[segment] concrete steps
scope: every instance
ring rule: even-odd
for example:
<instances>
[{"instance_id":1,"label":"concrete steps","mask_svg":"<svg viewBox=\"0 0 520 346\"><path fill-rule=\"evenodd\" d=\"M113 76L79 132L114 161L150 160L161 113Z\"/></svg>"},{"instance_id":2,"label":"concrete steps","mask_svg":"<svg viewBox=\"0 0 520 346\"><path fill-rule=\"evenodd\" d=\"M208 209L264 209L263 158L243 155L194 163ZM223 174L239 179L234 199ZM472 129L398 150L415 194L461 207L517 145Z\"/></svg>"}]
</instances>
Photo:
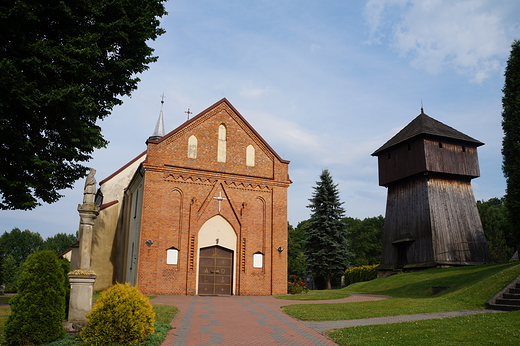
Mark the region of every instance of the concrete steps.
<instances>
[{"instance_id":1,"label":"concrete steps","mask_svg":"<svg viewBox=\"0 0 520 346\"><path fill-rule=\"evenodd\" d=\"M487 302L486 303L486 308L495 310L512 311L520 310L520 276L519 276L505 288Z\"/></svg>"}]
</instances>

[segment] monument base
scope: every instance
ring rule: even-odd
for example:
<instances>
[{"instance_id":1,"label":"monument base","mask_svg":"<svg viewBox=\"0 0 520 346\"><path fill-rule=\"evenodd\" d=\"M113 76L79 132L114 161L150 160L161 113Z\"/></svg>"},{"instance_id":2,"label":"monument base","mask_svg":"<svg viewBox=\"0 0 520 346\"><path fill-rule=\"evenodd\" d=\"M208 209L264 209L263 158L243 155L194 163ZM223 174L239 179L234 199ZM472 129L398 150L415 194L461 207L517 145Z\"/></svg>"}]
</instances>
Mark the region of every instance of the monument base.
<instances>
[{"instance_id":1,"label":"monument base","mask_svg":"<svg viewBox=\"0 0 520 346\"><path fill-rule=\"evenodd\" d=\"M68 274L71 287L68 320L64 325L67 333L73 334L77 334L81 329L85 327L87 323L87 319L86 314L92 310L92 298L94 291L94 285L96 278L96 276L93 271L80 270L76 270Z\"/></svg>"}]
</instances>

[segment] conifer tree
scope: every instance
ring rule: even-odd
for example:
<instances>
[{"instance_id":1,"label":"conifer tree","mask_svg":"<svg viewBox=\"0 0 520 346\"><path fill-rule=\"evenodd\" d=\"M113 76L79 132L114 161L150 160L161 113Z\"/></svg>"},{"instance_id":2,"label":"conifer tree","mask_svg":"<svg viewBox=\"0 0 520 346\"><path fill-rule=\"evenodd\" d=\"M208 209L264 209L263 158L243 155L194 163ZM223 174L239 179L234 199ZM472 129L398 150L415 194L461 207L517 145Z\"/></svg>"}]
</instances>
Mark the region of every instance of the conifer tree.
<instances>
[{"instance_id":1,"label":"conifer tree","mask_svg":"<svg viewBox=\"0 0 520 346\"><path fill-rule=\"evenodd\" d=\"M65 304L64 271L53 251L40 251L30 255L25 262L18 284L18 293L10 300L11 312L5 324L5 338L9 346L28 345L38 345L51 342L64 336L65 332L62 322L65 317Z\"/></svg>"},{"instance_id":2,"label":"conifer tree","mask_svg":"<svg viewBox=\"0 0 520 346\"><path fill-rule=\"evenodd\" d=\"M331 289L331 279L333 273L342 273L348 265L348 257L349 253L347 247L346 229L342 221L345 211L340 201L338 189L327 169L324 169L320 176L320 181L317 182L311 199L308 200L312 203L308 206L312 212L307 229L305 248L305 254L307 258L307 264L308 268L313 274L322 275L326 278L326 285L327 289Z\"/></svg>"},{"instance_id":3,"label":"conifer tree","mask_svg":"<svg viewBox=\"0 0 520 346\"><path fill-rule=\"evenodd\" d=\"M517 248L520 248L520 41L516 39L513 43L510 55L505 72L505 82L502 101L503 105L502 119L502 126L504 133L502 153L503 157L503 171L506 178L506 188L505 203L508 210L511 223L515 228Z\"/></svg>"}]
</instances>

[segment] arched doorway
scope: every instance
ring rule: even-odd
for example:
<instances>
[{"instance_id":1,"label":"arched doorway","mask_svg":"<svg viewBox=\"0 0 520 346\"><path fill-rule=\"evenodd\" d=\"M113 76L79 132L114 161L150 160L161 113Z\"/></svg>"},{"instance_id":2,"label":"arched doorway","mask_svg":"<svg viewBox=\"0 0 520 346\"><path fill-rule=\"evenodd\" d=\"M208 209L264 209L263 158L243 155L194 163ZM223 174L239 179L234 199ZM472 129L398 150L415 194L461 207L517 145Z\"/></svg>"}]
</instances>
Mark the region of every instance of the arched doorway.
<instances>
[{"instance_id":1,"label":"arched doorway","mask_svg":"<svg viewBox=\"0 0 520 346\"><path fill-rule=\"evenodd\" d=\"M232 225L225 218L220 215L216 215L206 221L198 232L198 264L197 287L197 294L204 295L229 295L234 294L236 265L236 249L237 237Z\"/></svg>"}]
</instances>

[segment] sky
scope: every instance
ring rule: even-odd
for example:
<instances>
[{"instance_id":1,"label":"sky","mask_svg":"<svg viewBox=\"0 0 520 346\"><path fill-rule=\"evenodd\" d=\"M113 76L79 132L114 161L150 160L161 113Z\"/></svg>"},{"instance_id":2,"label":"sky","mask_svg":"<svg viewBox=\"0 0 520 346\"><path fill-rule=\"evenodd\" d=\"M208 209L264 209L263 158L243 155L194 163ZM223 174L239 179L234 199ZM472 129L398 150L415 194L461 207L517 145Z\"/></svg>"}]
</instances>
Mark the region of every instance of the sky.
<instances>
[{"instance_id":1,"label":"sky","mask_svg":"<svg viewBox=\"0 0 520 346\"><path fill-rule=\"evenodd\" d=\"M85 165L97 169L96 180L101 181L146 149L145 141L154 131L160 110L161 94L165 95L163 112L166 133L187 121L187 109L193 116L226 97L282 158L290 161L289 170L292 183L289 189L288 210L289 222L294 226L310 217L309 199L323 169L328 169L338 187L346 216L363 219L385 214L386 188L378 186L377 158L370 155L417 116L422 105L426 114L484 143L478 150L481 176L472 181L475 198L481 200L504 196L505 182L502 171L501 145L503 134L501 126L503 75L513 40L520 38L520 1L514 0L320 0L252 0L170 0L165 4L169 14L160 21L167 33L150 43L159 59L142 75L138 89L99 124L110 145L94 152L92 160ZM79 180L72 190L60 191L64 196L59 202L29 211L0 211L0 233L18 228L40 233L44 239L58 233L75 234L79 224L77 205L82 202L84 180Z\"/></svg>"}]
</instances>

